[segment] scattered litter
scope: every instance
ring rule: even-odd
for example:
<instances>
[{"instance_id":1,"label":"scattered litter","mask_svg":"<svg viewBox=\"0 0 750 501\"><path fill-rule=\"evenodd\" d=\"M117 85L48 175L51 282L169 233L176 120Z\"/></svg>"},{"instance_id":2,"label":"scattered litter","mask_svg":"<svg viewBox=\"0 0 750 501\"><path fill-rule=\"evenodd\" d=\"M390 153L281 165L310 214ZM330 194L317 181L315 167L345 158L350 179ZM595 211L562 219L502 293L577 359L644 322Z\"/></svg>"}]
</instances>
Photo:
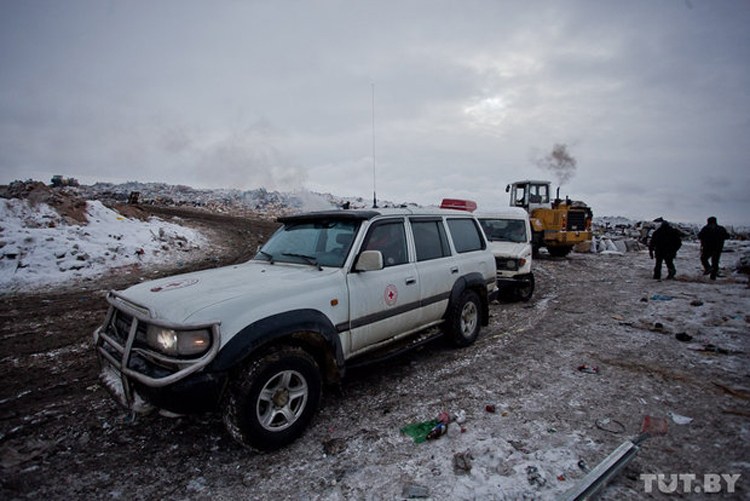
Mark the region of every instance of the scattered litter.
<instances>
[{"instance_id":1,"label":"scattered litter","mask_svg":"<svg viewBox=\"0 0 750 501\"><path fill-rule=\"evenodd\" d=\"M343 451L347 448L347 444L345 440L340 438L330 438L322 442L324 453L327 456L332 456L337 454Z\"/></svg>"},{"instance_id":2,"label":"scattered litter","mask_svg":"<svg viewBox=\"0 0 750 501\"><path fill-rule=\"evenodd\" d=\"M605 485L621 471L629 462L633 460L640 449L644 441L648 439L653 433L649 432L645 432L634 438L625 441L606 458L590 471L586 475L586 476L564 495L561 499L568 501L577 501L585 499L593 499ZM655 420L649 416L644 417L643 429L648 428L648 423Z\"/></svg>"},{"instance_id":3,"label":"scattered litter","mask_svg":"<svg viewBox=\"0 0 750 501\"><path fill-rule=\"evenodd\" d=\"M421 422L413 423L402 427L400 431L413 439L415 443L420 443L424 442L428 439L436 439L443 435L447 432L447 427L451 420L450 415L446 412L440 412L437 419Z\"/></svg>"},{"instance_id":4,"label":"scattered litter","mask_svg":"<svg viewBox=\"0 0 750 501\"><path fill-rule=\"evenodd\" d=\"M402 493L402 497L407 499L424 498L429 498L429 489L425 486L414 483L408 483L403 486Z\"/></svg>"},{"instance_id":5,"label":"scattered litter","mask_svg":"<svg viewBox=\"0 0 750 501\"><path fill-rule=\"evenodd\" d=\"M584 364L581 365L577 367L577 369L580 373L581 372L589 374L599 374L600 370L598 366L591 366Z\"/></svg>"},{"instance_id":6,"label":"scattered litter","mask_svg":"<svg viewBox=\"0 0 750 501\"><path fill-rule=\"evenodd\" d=\"M660 322L654 322L653 327L652 325L651 330L657 332L662 332L662 334L665 330L664 324L663 324Z\"/></svg>"},{"instance_id":7,"label":"scattered litter","mask_svg":"<svg viewBox=\"0 0 750 501\"><path fill-rule=\"evenodd\" d=\"M458 425L465 423L466 419L466 414L465 410L461 409L454 413L454 419L455 423L460 424Z\"/></svg>"},{"instance_id":8,"label":"scattered litter","mask_svg":"<svg viewBox=\"0 0 750 501\"><path fill-rule=\"evenodd\" d=\"M589 468L587 463L584 459L580 459L577 464L580 469L584 472L588 472L589 470Z\"/></svg>"},{"instance_id":9,"label":"scattered litter","mask_svg":"<svg viewBox=\"0 0 750 501\"><path fill-rule=\"evenodd\" d=\"M675 424L681 425L685 425L691 423L694 419L689 417L677 414L671 411L670 410L667 414L672 420Z\"/></svg>"},{"instance_id":10,"label":"scattered litter","mask_svg":"<svg viewBox=\"0 0 750 501\"><path fill-rule=\"evenodd\" d=\"M598 419L595 422L596 427L602 430L615 434L620 434L625 432L626 428L624 424L619 421L608 418L604 418Z\"/></svg>"},{"instance_id":11,"label":"scattered litter","mask_svg":"<svg viewBox=\"0 0 750 501\"><path fill-rule=\"evenodd\" d=\"M684 342L690 342L693 338L692 336L684 332L679 333L675 334L675 338L679 341Z\"/></svg>"},{"instance_id":12,"label":"scattered litter","mask_svg":"<svg viewBox=\"0 0 750 501\"><path fill-rule=\"evenodd\" d=\"M646 434L650 436L662 435L666 435L668 431L668 420L662 417L657 417L645 415L642 422L641 433Z\"/></svg>"},{"instance_id":13,"label":"scattered litter","mask_svg":"<svg viewBox=\"0 0 750 501\"><path fill-rule=\"evenodd\" d=\"M437 439L443 435L446 434L448 425L438 420L438 423L434 426L432 430L429 431L426 437L427 439L432 440Z\"/></svg>"},{"instance_id":14,"label":"scattered litter","mask_svg":"<svg viewBox=\"0 0 750 501\"><path fill-rule=\"evenodd\" d=\"M487 404L485 407L485 411L489 413L495 413L496 411L496 406L493 404Z\"/></svg>"},{"instance_id":15,"label":"scattered litter","mask_svg":"<svg viewBox=\"0 0 750 501\"><path fill-rule=\"evenodd\" d=\"M458 474L465 474L470 472L472 468L472 460L474 459L470 451L468 449L467 451L461 452L454 454L453 459L453 463L454 471Z\"/></svg>"},{"instance_id":16,"label":"scattered litter","mask_svg":"<svg viewBox=\"0 0 750 501\"><path fill-rule=\"evenodd\" d=\"M438 425L439 421L437 420L431 420L427 421L414 423L405 426L399 431L413 439L415 443L424 443L427 439L427 435Z\"/></svg>"},{"instance_id":17,"label":"scattered litter","mask_svg":"<svg viewBox=\"0 0 750 501\"><path fill-rule=\"evenodd\" d=\"M705 303L702 302L704 301L698 300L697 299L690 302L691 307L692 306L696 306L695 307L701 306Z\"/></svg>"},{"instance_id":18,"label":"scattered litter","mask_svg":"<svg viewBox=\"0 0 750 501\"><path fill-rule=\"evenodd\" d=\"M442 423L446 425L451 422L451 418L449 413L447 412L443 411L438 414L437 419L440 423Z\"/></svg>"},{"instance_id":19,"label":"scattered litter","mask_svg":"<svg viewBox=\"0 0 750 501\"><path fill-rule=\"evenodd\" d=\"M447 429L446 433L449 437L449 438L453 439L457 437L463 432L463 428L461 428L459 424L453 423L451 423L447 425Z\"/></svg>"},{"instance_id":20,"label":"scattered litter","mask_svg":"<svg viewBox=\"0 0 750 501\"><path fill-rule=\"evenodd\" d=\"M675 298L673 297L668 295L660 294L655 294L650 297L651 300L660 301L669 301Z\"/></svg>"},{"instance_id":21,"label":"scattered litter","mask_svg":"<svg viewBox=\"0 0 750 501\"><path fill-rule=\"evenodd\" d=\"M546 481L541 475L537 467L532 465L528 465L526 471L528 480L530 485L535 485L541 487L545 485Z\"/></svg>"},{"instance_id":22,"label":"scattered litter","mask_svg":"<svg viewBox=\"0 0 750 501\"><path fill-rule=\"evenodd\" d=\"M561 481L566 481L566 478L564 474L561 474L557 476L557 480L563 482Z\"/></svg>"}]
</instances>

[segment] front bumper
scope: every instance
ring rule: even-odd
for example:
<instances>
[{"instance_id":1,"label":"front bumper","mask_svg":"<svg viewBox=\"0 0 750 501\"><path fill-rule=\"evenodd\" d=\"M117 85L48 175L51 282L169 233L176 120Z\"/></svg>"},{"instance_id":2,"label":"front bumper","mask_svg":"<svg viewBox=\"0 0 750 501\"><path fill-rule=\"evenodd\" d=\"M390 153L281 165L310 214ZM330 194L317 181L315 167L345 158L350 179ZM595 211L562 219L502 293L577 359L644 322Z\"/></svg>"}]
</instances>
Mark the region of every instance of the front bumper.
<instances>
[{"instance_id":1,"label":"front bumper","mask_svg":"<svg viewBox=\"0 0 750 501\"><path fill-rule=\"evenodd\" d=\"M158 407L174 412L183 413L212 407L221 393L225 378L222 374L205 373L201 372L216 356L220 347L219 322L185 325L157 320L154 311L132 303L116 292L109 292L107 299L110 305L104 324L94 332L94 342L101 367L100 380L120 404L135 412L144 413ZM209 329L211 336L211 345L205 354L194 357L178 357L168 356L137 342L136 335L150 325L179 330Z\"/></svg>"},{"instance_id":2,"label":"front bumper","mask_svg":"<svg viewBox=\"0 0 750 501\"><path fill-rule=\"evenodd\" d=\"M512 276L502 276L499 272L497 275L497 283L498 289L505 289L526 286L533 279L533 275L530 273Z\"/></svg>"}]
</instances>

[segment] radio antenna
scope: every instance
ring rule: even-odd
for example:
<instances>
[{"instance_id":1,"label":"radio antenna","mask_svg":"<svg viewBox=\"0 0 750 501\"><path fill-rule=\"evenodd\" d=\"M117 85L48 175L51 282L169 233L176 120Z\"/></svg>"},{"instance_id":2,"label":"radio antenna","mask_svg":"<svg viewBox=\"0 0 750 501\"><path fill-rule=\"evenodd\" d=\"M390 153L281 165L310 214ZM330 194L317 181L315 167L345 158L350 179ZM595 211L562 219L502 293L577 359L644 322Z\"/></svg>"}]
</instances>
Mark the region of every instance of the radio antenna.
<instances>
[{"instance_id":1,"label":"radio antenna","mask_svg":"<svg viewBox=\"0 0 750 501\"><path fill-rule=\"evenodd\" d=\"M372 165L373 187L373 208L377 208L376 187L376 179L375 156L375 87L374 82L371 84L372 92Z\"/></svg>"}]
</instances>

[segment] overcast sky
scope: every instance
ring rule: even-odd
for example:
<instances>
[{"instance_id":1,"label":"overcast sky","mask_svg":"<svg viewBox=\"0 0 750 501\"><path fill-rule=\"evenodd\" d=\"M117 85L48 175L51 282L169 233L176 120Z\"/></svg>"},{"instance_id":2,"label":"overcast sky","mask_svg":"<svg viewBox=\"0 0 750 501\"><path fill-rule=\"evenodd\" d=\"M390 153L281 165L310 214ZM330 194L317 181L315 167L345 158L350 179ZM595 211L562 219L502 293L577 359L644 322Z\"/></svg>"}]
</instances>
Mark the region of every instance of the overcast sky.
<instances>
[{"instance_id":1,"label":"overcast sky","mask_svg":"<svg viewBox=\"0 0 750 501\"><path fill-rule=\"evenodd\" d=\"M506 184L524 178L556 180L555 174L536 165L557 144L564 144L577 162L576 174L561 188L561 194L588 202L596 214L702 223L710 214L727 224L750 224L750 0L540 1L344 1L210 1L0 0L0 183L31 178L48 182L54 173L75 177L84 182L158 181L197 187L283 190L303 189L371 199L374 185L379 199L430 205L445 197L473 198L484 210L507 205Z\"/></svg>"}]
</instances>

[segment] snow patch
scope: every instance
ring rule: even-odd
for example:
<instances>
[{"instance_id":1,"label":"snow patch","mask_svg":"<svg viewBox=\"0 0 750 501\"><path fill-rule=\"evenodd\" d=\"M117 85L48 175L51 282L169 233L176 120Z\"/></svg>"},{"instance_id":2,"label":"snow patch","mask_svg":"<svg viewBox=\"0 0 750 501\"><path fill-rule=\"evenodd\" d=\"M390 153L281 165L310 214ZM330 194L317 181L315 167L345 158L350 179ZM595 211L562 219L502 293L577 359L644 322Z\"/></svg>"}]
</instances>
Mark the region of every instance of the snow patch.
<instances>
[{"instance_id":1,"label":"snow patch","mask_svg":"<svg viewBox=\"0 0 750 501\"><path fill-rule=\"evenodd\" d=\"M49 205L42 203L32 205L24 199L0 199L0 288L5 292L28 290L50 285L56 285L76 279L94 277L116 268L174 262L206 245L208 241L200 232L155 218L143 221L127 218L97 201L88 201L86 209L89 223L85 225L69 224Z\"/></svg>"}]
</instances>

